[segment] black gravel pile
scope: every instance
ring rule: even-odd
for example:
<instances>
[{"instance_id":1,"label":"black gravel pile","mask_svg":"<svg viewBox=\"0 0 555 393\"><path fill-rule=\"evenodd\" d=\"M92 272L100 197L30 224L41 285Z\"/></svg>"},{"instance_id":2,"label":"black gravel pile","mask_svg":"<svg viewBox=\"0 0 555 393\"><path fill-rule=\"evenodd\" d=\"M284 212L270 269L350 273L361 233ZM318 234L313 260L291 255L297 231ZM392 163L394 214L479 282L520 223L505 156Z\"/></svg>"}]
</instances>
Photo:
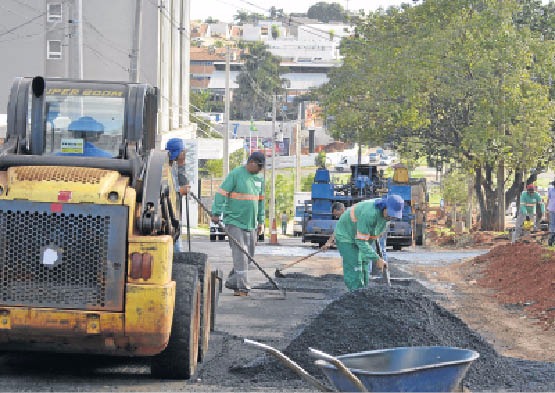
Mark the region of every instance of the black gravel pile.
<instances>
[{"instance_id":1,"label":"black gravel pile","mask_svg":"<svg viewBox=\"0 0 555 393\"><path fill-rule=\"evenodd\" d=\"M480 358L472 364L463 382L463 386L472 391L555 391L555 363L532 362L500 356L481 336L469 329L465 323L432 300L433 294L419 285L385 287L381 285L373 285L369 288L345 294L330 304L287 346L284 353L319 380L326 381L325 377L314 364L314 359L308 356L308 348L312 347L336 356L344 354L369 350L409 346L451 346L475 350L480 354ZM272 358L266 365L253 370L258 376L259 381L267 380L282 381L289 379L297 379L296 375Z\"/></svg>"}]
</instances>

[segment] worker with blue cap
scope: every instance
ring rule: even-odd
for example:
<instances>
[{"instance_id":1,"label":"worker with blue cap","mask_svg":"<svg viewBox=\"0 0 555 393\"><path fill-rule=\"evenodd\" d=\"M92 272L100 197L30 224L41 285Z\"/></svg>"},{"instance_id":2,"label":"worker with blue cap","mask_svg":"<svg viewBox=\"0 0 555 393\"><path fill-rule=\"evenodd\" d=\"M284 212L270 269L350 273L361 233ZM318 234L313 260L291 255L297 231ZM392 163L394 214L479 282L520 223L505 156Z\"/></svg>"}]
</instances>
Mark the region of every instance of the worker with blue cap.
<instances>
[{"instance_id":1,"label":"worker with blue cap","mask_svg":"<svg viewBox=\"0 0 555 393\"><path fill-rule=\"evenodd\" d=\"M172 138L167 141L166 145L166 149L169 154L170 165L172 165L172 173L174 176L174 183L176 186L176 191L180 193L182 196L187 194L190 188L185 172L185 152L183 140L179 138ZM175 163L178 165L173 165Z\"/></svg>"},{"instance_id":2,"label":"worker with blue cap","mask_svg":"<svg viewBox=\"0 0 555 393\"><path fill-rule=\"evenodd\" d=\"M179 138L170 138L166 144L166 150L168 151L175 191L181 196L185 196L188 194L190 187L188 184L188 180L185 173L185 152L183 140ZM179 252L183 251L179 238L175 243L174 248L174 252ZM181 198L177 198L179 203Z\"/></svg>"},{"instance_id":3,"label":"worker with blue cap","mask_svg":"<svg viewBox=\"0 0 555 393\"><path fill-rule=\"evenodd\" d=\"M350 291L366 287L369 280L369 265L374 262L379 269L383 269L388 263L377 254L374 244L385 230L388 220L401 218L404 205L404 200L399 195L391 194L380 198L372 199L360 202L350 207L339 219L334 232L336 244L343 261L344 282Z\"/></svg>"}]
</instances>

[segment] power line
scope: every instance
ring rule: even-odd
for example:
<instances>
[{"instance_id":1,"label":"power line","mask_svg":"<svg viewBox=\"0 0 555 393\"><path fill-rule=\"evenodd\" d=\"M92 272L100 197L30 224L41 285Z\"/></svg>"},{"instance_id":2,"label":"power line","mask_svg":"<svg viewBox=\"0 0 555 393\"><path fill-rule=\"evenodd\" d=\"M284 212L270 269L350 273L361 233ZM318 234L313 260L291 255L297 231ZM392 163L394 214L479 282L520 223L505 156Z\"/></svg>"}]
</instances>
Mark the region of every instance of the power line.
<instances>
[{"instance_id":1,"label":"power line","mask_svg":"<svg viewBox=\"0 0 555 393\"><path fill-rule=\"evenodd\" d=\"M31 23L46 14L46 12L44 12L40 14L18 25L11 28L4 32L0 33L0 37L7 35L18 29ZM1 7L0 5L1 9L5 7Z\"/></svg>"},{"instance_id":2,"label":"power line","mask_svg":"<svg viewBox=\"0 0 555 393\"><path fill-rule=\"evenodd\" d=\"M104 56L96 49L87 44L85 44L83 45L92 51L92 52L106 64L107 64L105 60L107 60L112 63L118 66L128 73L129 69L117 62L111 59L106 59L106 57Z\"/></svg>"},{"instance_id":3,"label":"power line","mask_svg":"<svg viewBox=\"0 0 555 393\"><path fill-rule=\"evenodd\" d=\"M129 53L130 52L117 46L116 42L112 40L107 37L102 33L90 22L83 18L84 20L84 24L90 27L99 37L105 41L107 45L116 50L124 54L128 55Z\"/></svg>"},{"instance_id":4,"label":"power line","mask_svg":"<svg viewBox=\"0 0 555 393\"><path fill-rule=\"evenodd\" d=\"M7 38L3 40L0 40L0 43L14 41L21 39L31 38L34 37L41 36L45 33L43 32L39 32L37 33L20 35L11 37L12 38ZM62 27L58 27L51 29L47 30L48 33L63 30L65 29Z\"/></svg>"}]
</instances>

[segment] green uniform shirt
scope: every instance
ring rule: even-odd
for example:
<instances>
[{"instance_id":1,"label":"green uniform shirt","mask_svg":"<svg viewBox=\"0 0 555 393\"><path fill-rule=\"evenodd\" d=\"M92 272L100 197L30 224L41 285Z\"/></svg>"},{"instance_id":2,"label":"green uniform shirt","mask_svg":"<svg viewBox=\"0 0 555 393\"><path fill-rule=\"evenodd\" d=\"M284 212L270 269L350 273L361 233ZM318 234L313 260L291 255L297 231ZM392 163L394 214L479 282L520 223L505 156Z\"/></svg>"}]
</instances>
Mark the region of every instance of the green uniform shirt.
<instances>
[{"instance_id":1,"label":"green uniform shirt","mask_svg":"<svg viewBox=\"0 0 555 393\"><path fill-rule=\"evenodd\" d=\"M212 209L212 215L224 215L224 224L230 224L246 230L252 230L256 228L258 224L263 224L265 215L264 204L264 178L257 174L251 174L244 165L232 170L228 175L216 193Z\"/></svg>"},{"instance_id":2,"label":"green uniform shirt","mask_svg":"<svg viewBox=\"0 0 555 393\"><path fill-rule=\"evenodd\" d=\"M375 206L376 198L358 203L348 209L339 219L334 232L336 243L354 243L359 249L361 260L366 261L370 260L375 261L380 257L370 245L369 240L375 241L385 229L387 222L383 216L383 211Z\"/></svg>"},{"instance_id":3,"label":"green uniform shirt","mask_svg":"<svg viewBox=\"0 0 555 393\"><path fill-rule=\"evenodd\" d=\"M536 216L536 204L541 202L541 213L544 214L545 212L545 207L543 203L540 195L536 192L532 194L526 191L522 191L520 198L520 212L525 216Z\"/></svg>"}]
</instances>

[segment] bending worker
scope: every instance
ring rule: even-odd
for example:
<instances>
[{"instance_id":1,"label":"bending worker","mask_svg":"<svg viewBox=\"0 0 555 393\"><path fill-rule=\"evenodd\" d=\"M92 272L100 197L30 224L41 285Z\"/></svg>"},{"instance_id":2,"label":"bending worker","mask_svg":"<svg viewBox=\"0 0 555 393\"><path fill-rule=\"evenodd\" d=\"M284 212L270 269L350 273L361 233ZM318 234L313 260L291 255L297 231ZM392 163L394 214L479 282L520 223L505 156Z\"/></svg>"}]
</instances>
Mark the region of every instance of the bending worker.
<instances>
[{"instance_id":1,"label":"bending worker","mask_svg":"<svg viewBox=\"0 0 555 393\"><path fill-rule=\"evenodd\" d=\"M338 220L346 210L344 204L340 202L334 202L332 205L332 216L334 220ZM335 246L335 234L333 233L327 241L321 248L324 251L326 251L331 247Z\"/></svg>"},{"instance_id":2,"label":"bending worker","mask_svg":"<svg viewBox=\"0 0 555 393\"><path fill-rule=\"evenodd\" d=\"M545 214L545 208L541 196L535 190L534 184L528 184L525 191L522 192L520 198L520 207L515 229L516 233L516 239L523 235L523 225L525 221L530 223L533 229L537 229L536 205L540 203L542 216Z\"/></svg>"},{"instance_id":3,"label":"bending worker","mask_svg":"<svg viewBox=\"0 0 555 393\"><path fill-rule=\"evenodd\" d=\"M258 174L264 168L265 156L260 152L253 152L249 157L246 164L233 169L225 179L216 193L212 209L212 221L218 225L222 213L232 252L233 264L233 269L225 284L226 288L233 289L236 296L247 296L250 289L248 278L248 268L249 260L242 250L247 250L250 256L254 256L256 237L261 233L265 217L264 198L265 187L263 177ZM232 241L231 237L238 241L239 246Z\"/></svg>"},{"instance_id":4,"label":"bending worker","mask_svg":"<svg viewBox=\"0 0 555 393\"><path fill-rule=\"evenodd\" d=\"M343 261L344 282L350 291L366 287L368 284L370 263L376 262L378 268L382 269L387 264L376 252L373 246L375 242L386 228L387 221L393 218L401 219L404 201L399 195L389 195L382 198L373 199L357 203L348 209L339 219L334 232L336 244Z\"/></svg>"}]
</instances>

